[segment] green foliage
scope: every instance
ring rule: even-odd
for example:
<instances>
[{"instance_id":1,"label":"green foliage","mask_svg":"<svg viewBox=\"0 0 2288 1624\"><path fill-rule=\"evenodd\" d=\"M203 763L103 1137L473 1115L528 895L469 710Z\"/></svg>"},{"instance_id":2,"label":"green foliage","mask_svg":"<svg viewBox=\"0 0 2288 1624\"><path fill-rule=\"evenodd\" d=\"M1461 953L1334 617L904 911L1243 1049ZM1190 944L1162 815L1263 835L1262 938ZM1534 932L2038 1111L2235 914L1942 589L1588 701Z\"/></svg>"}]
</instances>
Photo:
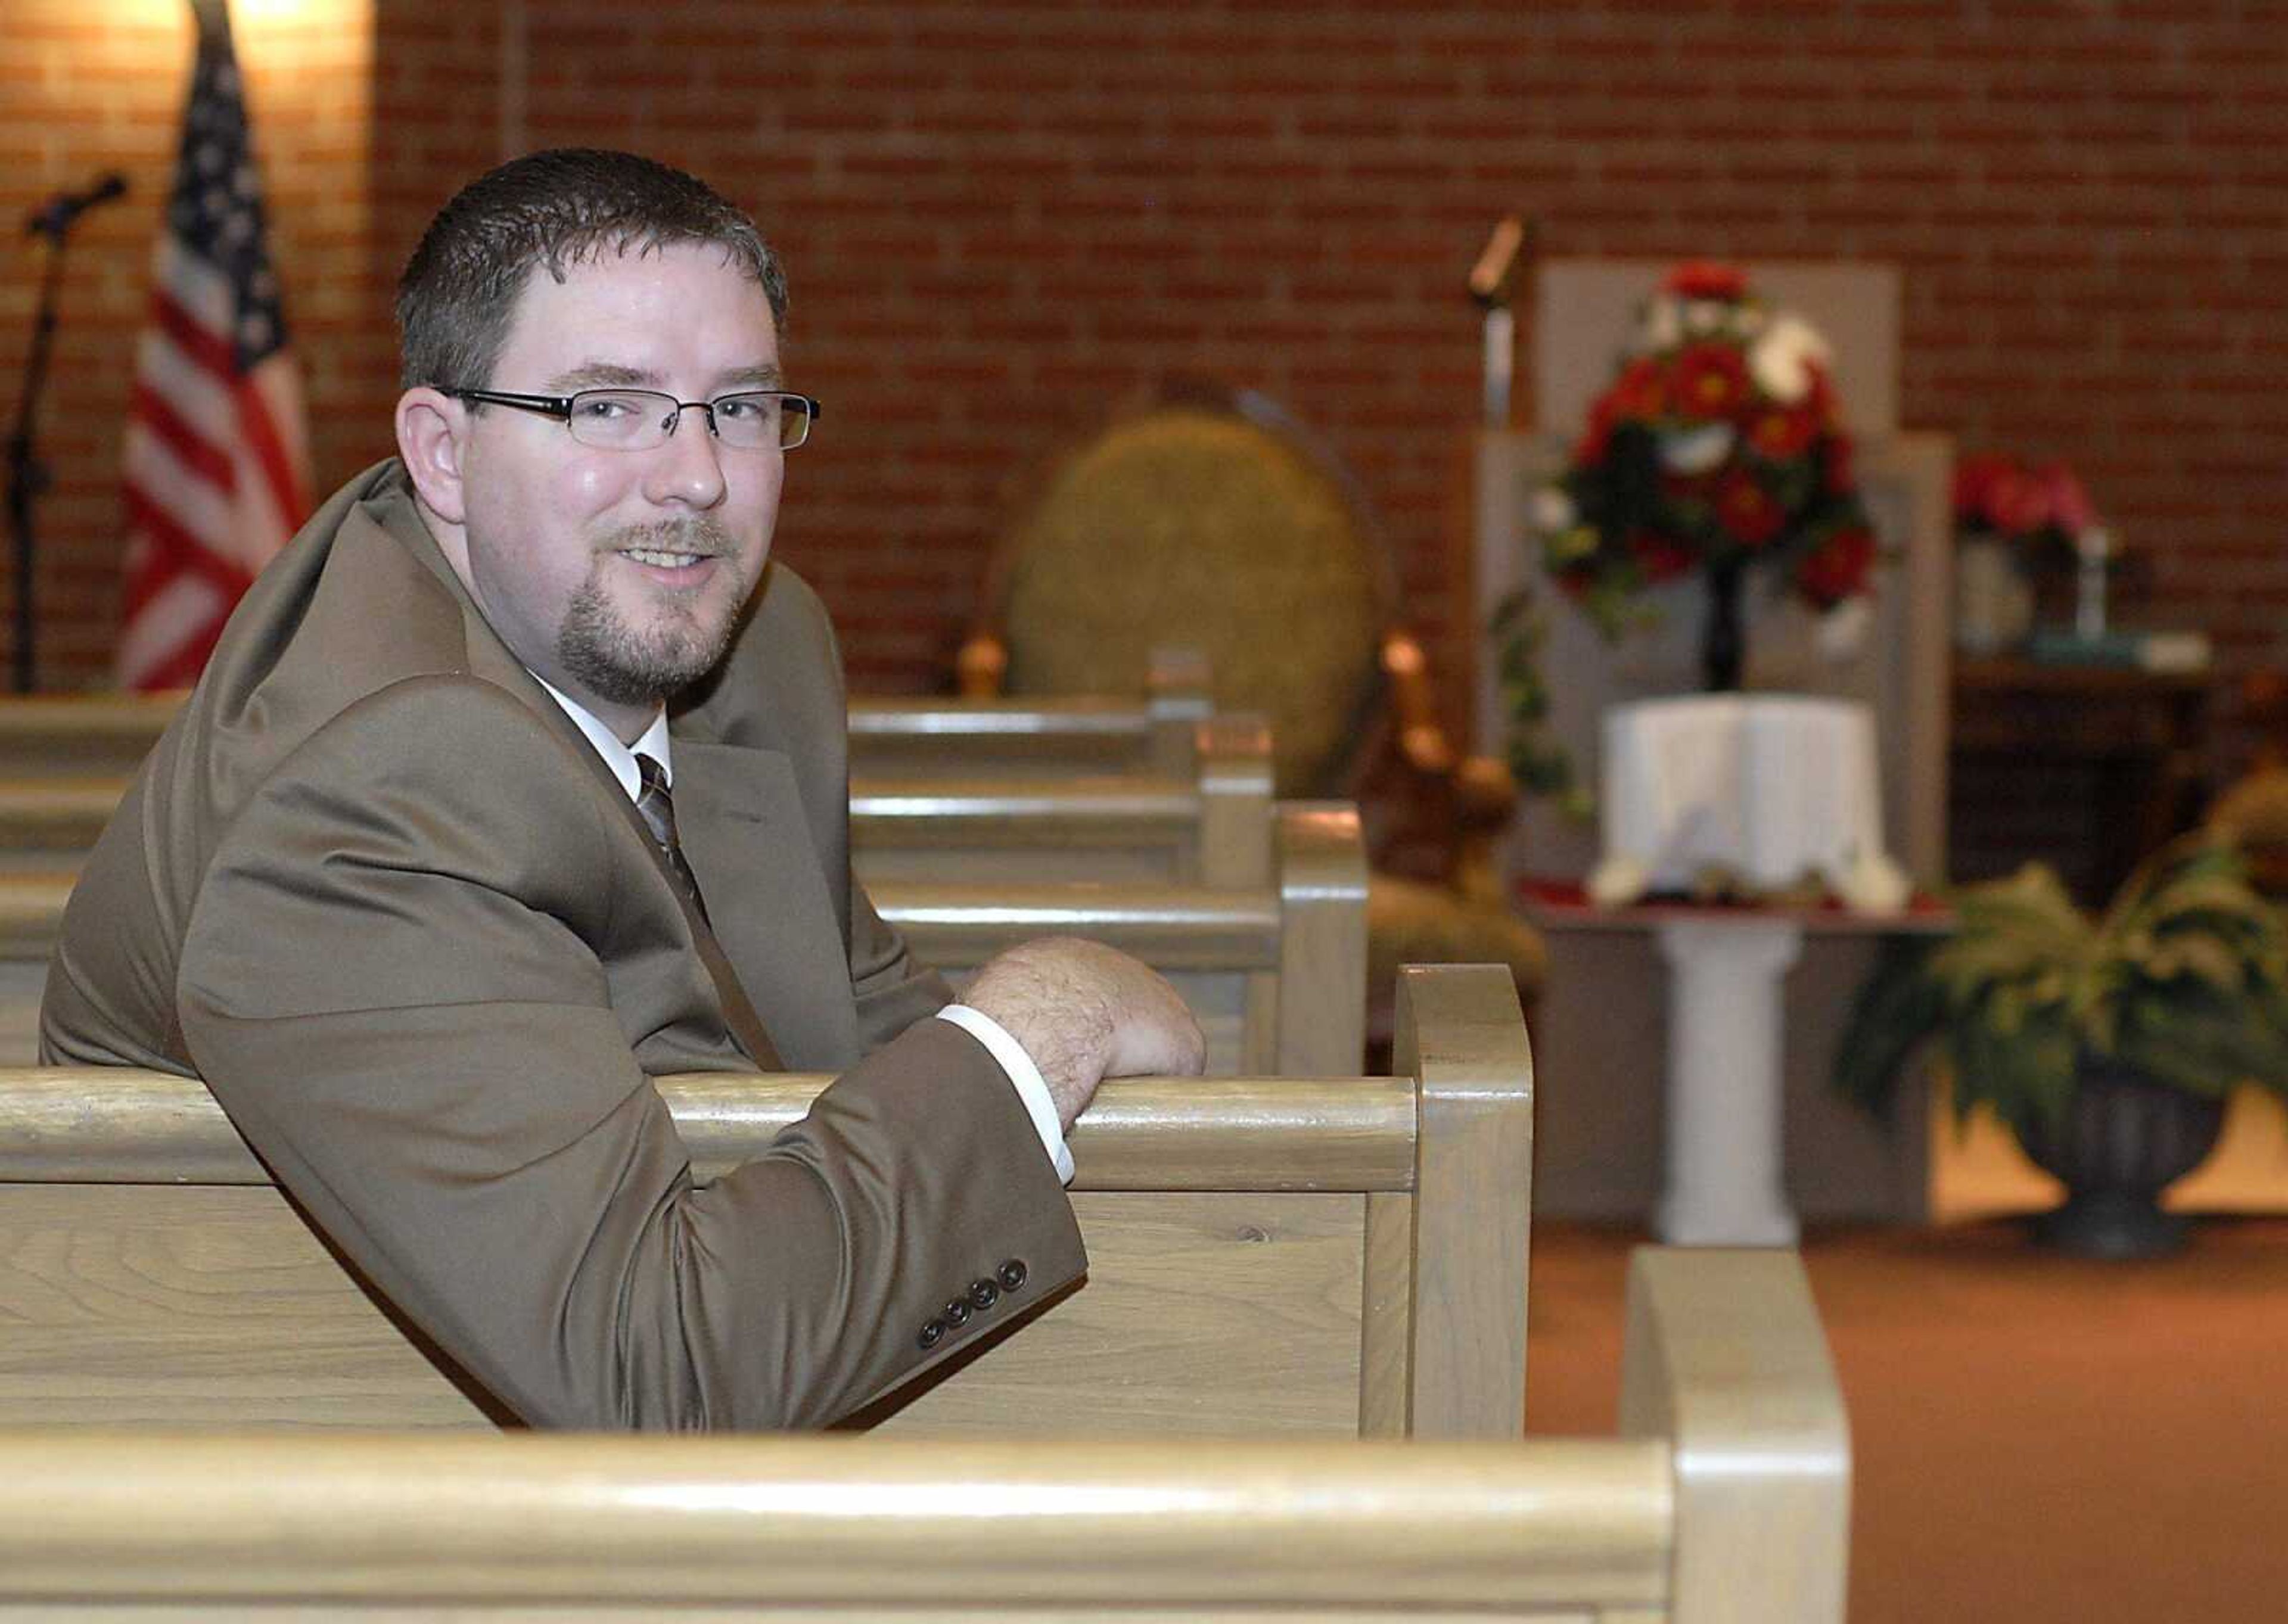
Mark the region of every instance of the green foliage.
<instances>
[{"instance_id":1,"label":"green foliage","mask_svg":"<svg viewBox=\"0 0 2288 1624\"><path fill-rule=\"evenodd\" d=\"M2077 907L2052 869L2031 863L2009 878L1958 887L1950 898L1958 923L1950 936L1892 941L1860 993L1839 1053L1833 1081L1843 1094L1880 1114L1898 1078L1925 1045L1934 1045L1950 1064L1958 1114L1983 1101L2011 1126L2062 1117L2084 1056L2113 1058L2165 1085L2213 1097L2247 1080L2288 1097L2288 931L2279 913L2250 888L2239 851L2214 836L2198 835L2171 844L2141 867L2096 918Z\"/></svg>"},{"instance_id":2,"label":"green foliage","mask_svg":"<svg viewBox=\"0 0 2288 1624\"><path fill-rule=\"evenodd\" d=\"M1550 693L1540 668L1548 627L1530 589L1521 589L1503 598L1491 620L1498 653L1498 679L1505 713L1510 717L1506 757L1513 775L1524 796L1553 797L1565 816L1584 821L1593 813L1593 804L1586 787L1578 782L1571 757L1547 727Z\"/></svg>"}]
</instances>

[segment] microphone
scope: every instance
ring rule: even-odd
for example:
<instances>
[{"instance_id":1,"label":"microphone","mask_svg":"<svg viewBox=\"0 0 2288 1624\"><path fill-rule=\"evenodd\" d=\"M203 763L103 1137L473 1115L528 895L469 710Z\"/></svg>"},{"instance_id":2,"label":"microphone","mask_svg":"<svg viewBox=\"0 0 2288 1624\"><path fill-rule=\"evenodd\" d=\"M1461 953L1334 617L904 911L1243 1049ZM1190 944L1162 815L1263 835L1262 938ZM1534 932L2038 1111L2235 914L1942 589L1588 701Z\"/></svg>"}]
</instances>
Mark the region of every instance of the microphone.
<instances>
[{"instance_id":1,"label":"microphone","mask_svg":"<svg viewBox=\"0 0 2288 1624\"><path fill-rule=\"evenodd\" d=\"M116 170L99 177L90 187L81 192L60 192L31 214L27 220L27 235L45 235L59 242L83 212L123 195L129 189L125 177Z\"/></svg>"}]
</instances>

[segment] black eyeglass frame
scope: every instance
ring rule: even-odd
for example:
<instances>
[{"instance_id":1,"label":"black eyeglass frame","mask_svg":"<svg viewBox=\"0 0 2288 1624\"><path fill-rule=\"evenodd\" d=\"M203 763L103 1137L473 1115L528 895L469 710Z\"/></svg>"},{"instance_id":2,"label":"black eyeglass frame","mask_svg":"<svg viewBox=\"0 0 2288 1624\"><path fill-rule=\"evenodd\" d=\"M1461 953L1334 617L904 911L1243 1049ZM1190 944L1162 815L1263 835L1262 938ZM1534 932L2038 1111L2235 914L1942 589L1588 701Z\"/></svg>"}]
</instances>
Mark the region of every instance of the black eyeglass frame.
<instances>
[{"instance_id":1,"label":"black eyeglass frame","mask_svg":"<svg viewBox=\"0 0 2288 1624\"><path fill-rule=\"evenodd\" d=\"M569 432L576 403L584 396L639 394L673 403L675 413L667 428L667 438L673 437L684 411L695 408L705 413L711 436L721 440L714 411L719 401L769 396L782 402L782 410L788 409L788 403L798 403L803 424L802 434L791 442L783 442L775 448L783 452L797 448L806 441L823 408L818 399L796 392L778 390L735 390L711 400L680 400L665 392L632 387L607 386L557 396L458 387L444 388L440 392L463 400L499 405L552 416L565 424ZM634 448L592 447L598 449L629 450Z\"/></svg>"}]
</instances>

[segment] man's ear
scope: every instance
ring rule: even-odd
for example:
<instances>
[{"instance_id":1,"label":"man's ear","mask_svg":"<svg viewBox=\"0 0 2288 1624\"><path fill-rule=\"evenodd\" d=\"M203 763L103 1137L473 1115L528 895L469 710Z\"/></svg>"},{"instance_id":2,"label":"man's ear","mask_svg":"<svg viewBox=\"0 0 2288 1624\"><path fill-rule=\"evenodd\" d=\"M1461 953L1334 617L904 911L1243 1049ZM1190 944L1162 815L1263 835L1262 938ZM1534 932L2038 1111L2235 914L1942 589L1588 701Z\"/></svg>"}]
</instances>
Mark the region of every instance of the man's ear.
<instances>
[{"instance_id":1,"label":"man's ear","mask_svg":"<svg viewBox=\"0 0 2288 1624\"><path fill-rule=\"evenodd\" d=\"M465 522L465 514L461 471L470 421L464 403L431 387L420 386L404 392L397 403L394 423L399 454L412 479L422 503L442 520L456 525Z\"/></svg>"}]
</instances>

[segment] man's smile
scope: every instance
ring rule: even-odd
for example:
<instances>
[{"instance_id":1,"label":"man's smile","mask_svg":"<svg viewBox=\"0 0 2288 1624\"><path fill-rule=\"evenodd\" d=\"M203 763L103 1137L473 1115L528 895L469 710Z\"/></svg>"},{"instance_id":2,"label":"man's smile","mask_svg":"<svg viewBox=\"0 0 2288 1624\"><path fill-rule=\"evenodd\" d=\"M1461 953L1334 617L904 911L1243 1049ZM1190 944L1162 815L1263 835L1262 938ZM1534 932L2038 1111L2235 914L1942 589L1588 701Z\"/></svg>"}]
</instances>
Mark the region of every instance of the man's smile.
<instances>
[{"instance_id":1,"label":"man's smile","mask_svg":"<svg viewBox=\"0 0 2288 1624\"><path fill-rule=\"evenodd\" d=\"M709 553L675 551L667 550L639 547L622 550L622 556L655 568L681 571L711 560L715 555Z\"/></svg>"}]
</instances>

